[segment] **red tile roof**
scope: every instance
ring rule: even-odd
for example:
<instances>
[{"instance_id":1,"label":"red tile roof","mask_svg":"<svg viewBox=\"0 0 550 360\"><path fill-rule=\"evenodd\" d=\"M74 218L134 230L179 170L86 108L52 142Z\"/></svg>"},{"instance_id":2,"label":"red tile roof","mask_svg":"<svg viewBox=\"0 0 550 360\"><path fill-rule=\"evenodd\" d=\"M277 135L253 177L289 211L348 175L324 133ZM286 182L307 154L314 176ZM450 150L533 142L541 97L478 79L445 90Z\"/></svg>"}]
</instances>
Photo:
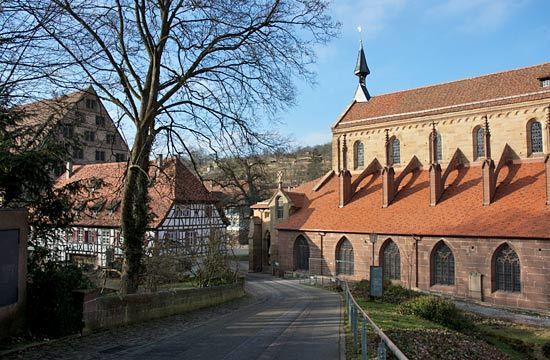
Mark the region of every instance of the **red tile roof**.
<instances>
[{"instance_id":1,"label":"red tile roof","mask_svg":"<svg viewBox=\"0 0 550 360\"><path fill-rule=\"evenodd\" d=\"M373 124L393 120L446 113L514 103L542 99L550 99L550 89L541 87L540 79L550 77L550 62L539 65L487 75L440 84L408 90L374 96L367 102L354 102L336 124L335 129L361 123Z\"/></svg>"},{"instance_id":2,"label":"red tile roof","mask_svg":"<svg viewBox=\"0 0 550 360\"><path fill-rule=\"evenodd\" d=\"M22 112L23 114L19 124L25 126L54 125L60 120L72 109L75 104L79 102L86 93L95 94L95 90L90 86L88 89L74 92L55 98L36 101L31 103L21 105L16 108L17 110Z\"/></svg>"},{"instance_id":3,"label":"red tile roof","mask_svg":"<svg viewBox=\"0 0 550 360\"><path fill-rule=\"evenodd\" d=\"M338 177L334 176L316 192L312 191L312 187L305 193L306 199L304 206L291 216L280 223L277 228L283 230L304 230L334 232L345 232L390 234L493 237L550 238L550 206L545 204L545 186L544 163L532 163L514 164L504 168L500 173L494 203L488 206L482 206L482 183L480 166L466 167L459 171L453 171L449 177L448 185L440 202L434 207L429 207L429 184L428 171L422 170L413 175L408 175L403 181L403 186L390 206L386 208L381 208L382 188L380 175L369 176L362 181L350 203L339 209Z\"/></svg>"},{"instance_id":4,"label":"red tile roof","mask_svg":"<svg viewBox=\"0 0 550 360\"><path fill-rule=\"evenodd\" d=\"M64 174L57 180L56 185L60 187L72 182L79 181L91 185L94 181L101 180L104 184L96 188L91 195L86 189L78 195L83 207L79 217L74 224L81 226L108 227L120 227L121 210L120 206L115 206L114 212L109 209L121 201L125 172L127 163L118 163L108 163L84 165L78 165L74 167L72 175L68 180ZM157 167L152 165L149 173L155 184L149 189L150 207L153 217L149 225L150 228L155 228L161 224L173 203L215 203L215 200L195 175L191 173L179 159L166 159L161 171L157 171ZM93 210L94 205L101 208L95 215Z\"/></svg>"}]
</instances>

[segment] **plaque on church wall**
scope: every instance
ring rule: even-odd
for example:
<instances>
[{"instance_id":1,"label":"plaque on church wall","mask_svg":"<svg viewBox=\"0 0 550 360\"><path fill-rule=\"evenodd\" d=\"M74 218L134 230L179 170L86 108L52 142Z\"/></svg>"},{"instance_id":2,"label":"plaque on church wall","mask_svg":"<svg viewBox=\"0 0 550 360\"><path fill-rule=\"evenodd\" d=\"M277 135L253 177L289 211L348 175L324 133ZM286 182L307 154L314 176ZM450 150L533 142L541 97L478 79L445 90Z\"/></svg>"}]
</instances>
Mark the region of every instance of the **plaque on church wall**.
<instances>
[{"instance_id":1,"label":"plaque on church wall","mask_svg":"<svg viewBox=\"0 0 550 360\"><path fill-rule=\"evenodd\" d=\"M469 296L477 300L483 300L482 291L482 274L478 272L470 272L469 275Z\"/></svg>"},{"instance_id":2,"label":"plaque on church wall","mask_svg":"<svg viewBox=\"0 0 550 360\"><path fill-rule=\"evenodd\" d=\"M378 266L371 266L370 269L370 296L375 297L381 297L383 293L383 276L382 267Z\"/></svg>"},{"instance_id":3,"label":"plaque on church wall","mask_svg":"<svg viewBox=\"0 0 550 360\"><path fill-rule=\"evenodd\" d=\"M0 230L0 252L0 307L17 303L18 299L18 284L19 276L18 272L19 262L19 230L15 229L16 230Z\"/></svg>"}]
</instances>

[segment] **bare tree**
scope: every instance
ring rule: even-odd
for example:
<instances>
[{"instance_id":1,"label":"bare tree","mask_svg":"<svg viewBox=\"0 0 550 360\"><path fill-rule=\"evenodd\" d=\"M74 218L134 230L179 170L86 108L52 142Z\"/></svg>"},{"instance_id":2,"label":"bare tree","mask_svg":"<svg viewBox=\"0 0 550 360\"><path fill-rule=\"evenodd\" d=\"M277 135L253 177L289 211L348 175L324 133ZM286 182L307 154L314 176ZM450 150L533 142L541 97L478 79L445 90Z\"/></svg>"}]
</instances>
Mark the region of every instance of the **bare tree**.
<instances>
[{"instance_id":1,"label":"bare tree","mask_svg":"<svg viewBox=\"0 0 550 360\"><path fill-rule=\"evenodd\" d=\"M327 3L322 0L160 0L156 1L136 0L87 1L81 0L6 0L2 6L4 14L15 19L10 25L16 27L18 18L34 30L34 36L19 64L19 71L35 74L36 78L46 77L54 85L65 88L82 88L91 83L102 98L114 104L135 129L135 137L128 163L122 205L122 231L125 243L125 262L123 268L123 290L129 293L136 292L143 251L143 240L148 220L148 201L147 197L149 158L155 140L165 136L172 151L181 151L194 142L215 148L221 144L212 139L244 139L257 137L253 120L287 106L294 101L293 78L313 79L307 67L314 59L313 46L327 42L336 33L338 26L327 14Z\"/></svg>"}]
</instances>

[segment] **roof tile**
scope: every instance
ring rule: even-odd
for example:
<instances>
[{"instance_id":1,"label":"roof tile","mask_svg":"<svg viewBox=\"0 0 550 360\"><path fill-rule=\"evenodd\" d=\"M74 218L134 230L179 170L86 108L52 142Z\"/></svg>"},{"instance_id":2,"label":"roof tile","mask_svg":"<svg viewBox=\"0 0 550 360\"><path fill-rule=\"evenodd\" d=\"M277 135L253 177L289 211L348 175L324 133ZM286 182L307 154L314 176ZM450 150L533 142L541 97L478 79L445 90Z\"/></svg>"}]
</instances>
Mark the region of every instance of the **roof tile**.
<instances>
[{"instance_id":1,"label":"roof tile","mask_svg":"<svg viewBox=\"0 0 550 360\"><path fill-rule=\"evenodd\" d=\"M364 178L349 204L339 209L338 177L334 177L316 192L309 190L304 193L307 198L305 205L294 214L280 223L277 228L283 230L313 230L317 231L395 234L408 234L454 236L515 237L538 238L550 238L550 206L545 205L545 188L544 163L532 163L514 164L504 168L499 175L494 202L488 206L482 206L482 187L481 168L477 166L453 171L448 179L446 189L440 202L434 207L429 206L429 184L428 171L424 170L406 176L394 201L386 208L381 207L382 191L381 176L377 174Z\"/></svg>"}]
</instances>

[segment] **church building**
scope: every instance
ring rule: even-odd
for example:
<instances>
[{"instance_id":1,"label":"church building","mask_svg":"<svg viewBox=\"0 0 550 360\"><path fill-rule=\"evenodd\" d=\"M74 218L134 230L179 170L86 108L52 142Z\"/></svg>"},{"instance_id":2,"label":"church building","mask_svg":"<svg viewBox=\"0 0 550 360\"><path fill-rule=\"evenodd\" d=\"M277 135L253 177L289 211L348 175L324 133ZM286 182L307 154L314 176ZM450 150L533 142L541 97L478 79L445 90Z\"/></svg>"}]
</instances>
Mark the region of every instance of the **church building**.
<instances>
[{"instance_id":1,"label":"church building","mask_svg":"<svg viewBox=\"0 0 550 360\"><path fill-rule=\"evenodd\" d=\"M371 96L367 89L366 79L370 72L362 45L355 70L359 83L353 100L332 126L332 170L320 179L286 191L282 185L270 200L254 205L254 230L251 234L251 269L261 270L275 263L280 271L300 271L311 274L359 280L368 279L370 266L381 266L384 278L405 287L512 307L539 309L550 309L550 63L543 64L398 92Z\"/></svg>"}]
</instances>

